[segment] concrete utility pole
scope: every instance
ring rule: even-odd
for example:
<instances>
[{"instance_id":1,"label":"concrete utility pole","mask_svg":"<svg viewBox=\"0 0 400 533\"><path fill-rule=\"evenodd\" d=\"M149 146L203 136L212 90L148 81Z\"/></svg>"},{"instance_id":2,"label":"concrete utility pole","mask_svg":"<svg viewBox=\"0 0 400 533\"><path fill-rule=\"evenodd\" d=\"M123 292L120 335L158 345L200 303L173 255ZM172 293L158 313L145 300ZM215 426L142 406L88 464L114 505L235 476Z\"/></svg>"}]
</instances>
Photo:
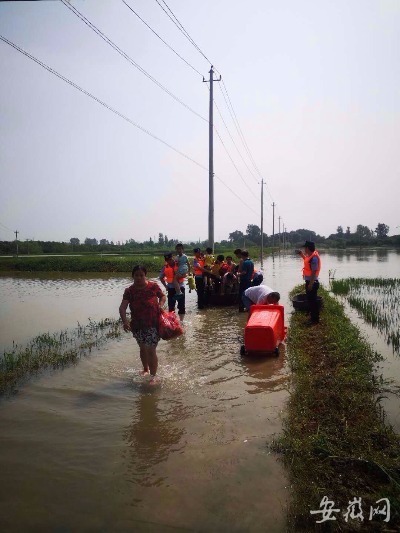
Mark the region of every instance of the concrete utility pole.
<instances>
[{"instance_id":1,"label":"concrete utility pole","mask_svg":"<svg viewBox=\"0 0 400 533\"><path fill-rule=\"evenodd\" d=\"M274 209L276 204L273 202L272 206L273 208L273 219L272 223L273 222L272 226L273 226L272 244L272 248L274 249L274 235L275 237L274 230L274 219L275 221L274 214Z\"/></svg>"},{"instance_id":2,"label":"concrete utility pole","mask_svg":"<svg viewBox=\"0 0 400 533\"><path fill-rule=\"evenodd\" d=\"M18 235L19 231L15 230L17 231L14 232L16 236L16 255L18 258L18 252L19 254L18 247Z\"/></svg>"},{"instance_id":3,"label":"concrete utility pole","mask_svg":"<svg viewBox=\"0 0 400 533\"><path fill-rule=\"evenodd\" d=\"M279 248L280 250L281 242L281 233L280 226L281 216L278 217L279 232L278 237L278 242Z\"/></svg>"},{"instance_id":4,"label":"concrete utility pole","mask_svg":"<svg viewBox=\"0 0 400 533\"><path fill-rule=\"evenodd\" d=\"M283 236L282 234L283 240L283 248L285 252L286 244L285 230L285 226L283 223Z\"/></svg>"},{"instance_id":5,"label":"concrete utility pole","mask_svg":"<svg viewBox=\"0 0 400 533\"><path fill-rule=\"evenodd\" d=\"M203 76L203 82L210 82L210 92L209 115L209 205L208 228L208 238L209 246L214 250L214 177L213 154L213 81L221 81L221 78L214 80L214 76L213 65L209 72L210 76L210 80L205 80Z\"/></svg>"},{"instance_id":6,"label":"concrete utility pole","mask_svg":"<svg viewBox=\"0 0 400 533\"><path fill-rule=\"evenodd\" d=\"M263 186L264 182L262 179L261 184L261 268L263 268Z\"/></svg>"}]
</instances>

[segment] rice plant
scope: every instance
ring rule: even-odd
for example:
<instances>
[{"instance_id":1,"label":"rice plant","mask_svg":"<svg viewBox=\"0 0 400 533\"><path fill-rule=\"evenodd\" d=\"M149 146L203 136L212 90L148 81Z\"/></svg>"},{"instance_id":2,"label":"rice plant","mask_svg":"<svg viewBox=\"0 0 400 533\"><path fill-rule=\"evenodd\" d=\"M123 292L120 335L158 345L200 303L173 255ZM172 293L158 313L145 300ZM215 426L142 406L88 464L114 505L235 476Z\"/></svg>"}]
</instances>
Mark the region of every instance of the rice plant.
<instances>
[{"instance_id":1,"label":"rice plant","mask_svg":"<svg viewBox=\"0 0 400 533\"><path fill-rule=\"evenodd\" d=\"M332 291L336 294L345 296L351 306L358 311L365 321L380 331L385 337L388 345L391 345L394 353L400 354L400 315L399 311L400 299L400 279L396 278L349 278L341 280L333 280L331 284Z\"/></svg>"},{"instance_id":2,"label":"rice plant","mask_svg":"<svg viewBox=\"0 0 400 533\"><path fill-rule=\"evenodd\" d=\"M118 338L121 334L120 319L106 318L98 322L90 319L87 325L78 324L74 330L65 330L53 334L47 333L41 334L34 338L24 347L14 343L11 350L5 351L0 358L0 394L12 390L18 381L31 374L50 367L54 368L78 361L80 357L90 354L93 348L98 348L111 338Z\"/></svg>"}]
</instances>

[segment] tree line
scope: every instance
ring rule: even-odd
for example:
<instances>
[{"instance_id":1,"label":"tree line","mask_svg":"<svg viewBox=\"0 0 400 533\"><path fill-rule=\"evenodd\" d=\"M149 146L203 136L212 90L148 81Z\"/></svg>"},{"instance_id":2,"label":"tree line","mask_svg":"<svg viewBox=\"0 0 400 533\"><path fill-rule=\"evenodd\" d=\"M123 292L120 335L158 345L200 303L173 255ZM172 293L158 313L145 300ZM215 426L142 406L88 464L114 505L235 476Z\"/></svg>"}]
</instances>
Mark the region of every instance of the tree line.
<instances>
[{"instance_id":1,"label":"tree line","mask_svg":"<svg viewBox=\"0 0 400 533\"><path fill-rule=\"evenodd\" d=\"M326 238L309 229L298 229L293 231L272 235L263 234L263 240L261 236L261 229L257 225L249 224L244 232L237 230L229 233L228 239L215 243L215 248L222 251L234 248L249 248L260 245L262 240L265 247L297 247L303 244L305 240L311 240L320 246L341 248L364 245L371 246L389 245L400 246L400 235L389 237L389 226L379 222L374 230L359 224L353 233L348 225L345 231L341 225L337 227L336 233L330 235ZM180 240L175 238L170 239L160 232L157 239L150 238L142 242L138 242L132 238L123 242L119 241L115 242L101 239L86 237L82 243L78 237L73 237L67 242L26 240L22 241L0 241L0 254L7 255L16 255L18 245L18 253L26 255L53 253L88 253L92 252L101 253L126 253L150 251L157 253L173 249ZM209 243L205 241L184 241L183 243L188 250L197 247L205 248Z\"/></svg>"}]
</instances>

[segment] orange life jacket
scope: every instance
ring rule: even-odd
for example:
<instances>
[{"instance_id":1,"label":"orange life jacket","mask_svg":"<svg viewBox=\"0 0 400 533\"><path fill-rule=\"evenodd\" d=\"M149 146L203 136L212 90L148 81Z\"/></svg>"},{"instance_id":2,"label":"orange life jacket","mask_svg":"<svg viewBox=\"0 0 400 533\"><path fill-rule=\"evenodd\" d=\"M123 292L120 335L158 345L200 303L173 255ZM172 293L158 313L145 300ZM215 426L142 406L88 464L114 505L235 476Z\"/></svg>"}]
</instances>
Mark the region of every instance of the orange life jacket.
<instances>
[{"instance_id":1,"label":"orange life jacket","mask_svg":"<svg viewBox=\"0 0 400 533\"><path fill-rule=\"evenodd\" d=\"M311 276L313 272L311 268L311 261L313 257L317 257L318 261L318 267L316 271L314 271L317 279L321 268L321 260L318 252L314 251L311 255L304 258L303 275L304 277L309 276Z\"/></svg>"},{"instance_id":2,"label":"orange life jacket","mask_svg":"<svg viewBox=\"0 0 400 533\"><path fill-rule=\"evenodd\" d=\"M176 265L173 267L166 263L164 267L164 274L167 283L173 283L175 273L178 269ZM184 277L182 277L177 279L180 284L184 279Z\"/></svg>"},{"instance_id":3,"label":"orange life jacket","mask_svg":"<svg viewBox=\"0 0 400 533\"><path fill-rule=\"evenodd\" d=\"M193 269L195 277L196 276L201 276L203 275L203 271L201 270L193 264ZM203 269L205 263L204 259L200 258L195 258L195 260Z\"/></svg>"}]
</instances>

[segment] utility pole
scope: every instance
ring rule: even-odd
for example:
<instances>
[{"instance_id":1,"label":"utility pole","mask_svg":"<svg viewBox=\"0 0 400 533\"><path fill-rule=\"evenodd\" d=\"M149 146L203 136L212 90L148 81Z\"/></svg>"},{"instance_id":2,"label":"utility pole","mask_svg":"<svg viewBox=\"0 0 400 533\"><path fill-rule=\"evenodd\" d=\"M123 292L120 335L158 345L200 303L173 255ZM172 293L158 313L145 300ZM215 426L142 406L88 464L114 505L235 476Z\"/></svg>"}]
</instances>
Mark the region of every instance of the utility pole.
<instances>
[{"instance_id":1,"label":"utility pole","mask_svg":"<svg viewBox=\"0 0 400 533\"><path fill-rule=\"evenodd\" d=\"M281 241L281 233L280 226L281 216L279 216L278 219L279 232L278 237L278 241L279 249L280 251Z\"/></svg>"},{"instance_id":2,"label":"utility pole","mask_svg":"<svg viewBox=\"0 0 400 533\"><path fill-rule=\"evenodd\" d=\"M19 231L15 230L17 231L14 231L14 232L16 236L16 255L18 258L18 235Z\"/></svg>"},{"instance_id":3,"label":"utility pole","mask_svg":"<svg viewBox=\"0 0 400 533\"><path fill-rule=\"evenodd\" d=\"M274 214L274 209L276 204L273 202L272 206L273 208L273 225L272 223L273 228L272 243L272 247L274 251L274 235L275 237L274 228L274 219L275 221Z\"/></svg>"},{"instance_id":4,"label":"utility pole","mask_svg":"<svg viewBox=\"0 0 400 533\"><path fill-rule=\"evenodd\" d=\"M209 115L209 204L208 227L208 236L209 246L214 250L214 177L213 154L213 82L221 80L221 77L214 81L214 74L213 68L212 64L209 72L210 76L210 80L205 80L203 76L203 82L210 82L210 92Z\"/></svg>"},{"instance_id":5,"label":"utility pole","mask_svg":"<svg viewBox=\"0 0 400 533\"><path fill-rule=\"evenodd\" d=\"M261 268L263 268L263 186L264 182L262 178L261 183Z\"/></svg>"}]
</instances>

